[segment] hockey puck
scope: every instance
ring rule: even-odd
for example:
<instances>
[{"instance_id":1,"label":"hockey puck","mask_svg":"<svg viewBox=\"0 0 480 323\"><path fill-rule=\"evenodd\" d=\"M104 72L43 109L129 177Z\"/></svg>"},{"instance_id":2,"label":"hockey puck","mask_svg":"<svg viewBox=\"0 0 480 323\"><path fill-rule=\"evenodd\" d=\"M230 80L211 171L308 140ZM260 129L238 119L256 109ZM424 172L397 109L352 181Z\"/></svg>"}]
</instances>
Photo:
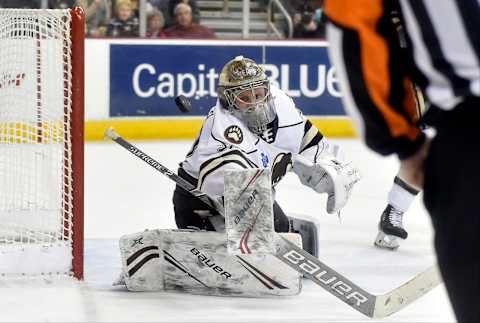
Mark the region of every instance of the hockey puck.
<instances>
[{"instance_id":1,"label":"hockey puck","mask_svg":"<svg viewBox=\"0 0 480 323\"><path fill-rule=\"evenodd\" d=\"M176 97L175 100L176 105L180 111L184 113L188 113L191 112L192 108L192 107L191 103L188 98L183 95L180 95Z\"/></svg>"}]
</instances>

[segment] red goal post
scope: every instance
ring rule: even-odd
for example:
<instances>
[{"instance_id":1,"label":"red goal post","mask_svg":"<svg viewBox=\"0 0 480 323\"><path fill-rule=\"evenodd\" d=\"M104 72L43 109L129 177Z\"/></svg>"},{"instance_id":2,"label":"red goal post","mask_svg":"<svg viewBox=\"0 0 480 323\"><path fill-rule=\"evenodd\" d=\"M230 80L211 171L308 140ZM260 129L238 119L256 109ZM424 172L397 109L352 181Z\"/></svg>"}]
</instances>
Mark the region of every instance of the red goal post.
<instances>
[{"instance_id":1,"label":"red goal post","mask_svg":"<svg viewBox=\"0 0 480 323\"><path fill-rule=\"evenodd\" d=\"M63 10L0 9L0 211L0 276L72 275L79 279L83 279L84 139L84 44L85 22L84 13L81 7Z\"/></svg>"}]
</instances>

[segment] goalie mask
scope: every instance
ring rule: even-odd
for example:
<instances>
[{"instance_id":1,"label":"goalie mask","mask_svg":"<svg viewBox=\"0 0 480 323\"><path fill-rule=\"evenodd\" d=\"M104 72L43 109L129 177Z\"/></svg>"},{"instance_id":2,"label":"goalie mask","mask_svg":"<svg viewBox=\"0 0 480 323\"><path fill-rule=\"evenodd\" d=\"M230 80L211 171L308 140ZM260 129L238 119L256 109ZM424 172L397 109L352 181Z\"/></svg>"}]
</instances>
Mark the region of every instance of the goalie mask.
<instances>
[{"instance_id":1,"label":"goalie mask","mask_svg":"<svg viewBox=\"0 0 480 323\"><path fill-rule=\"evenodd\" d=\"M222 106L228 110L243 122L253 132L257 134L263 133L266 129L268 124L275 119L276 114L271 95L269 82L263 69L253 60L241 56L237 56L223 67L220 76L218 92L219 99Z\"/></svg>"}]
</instances>

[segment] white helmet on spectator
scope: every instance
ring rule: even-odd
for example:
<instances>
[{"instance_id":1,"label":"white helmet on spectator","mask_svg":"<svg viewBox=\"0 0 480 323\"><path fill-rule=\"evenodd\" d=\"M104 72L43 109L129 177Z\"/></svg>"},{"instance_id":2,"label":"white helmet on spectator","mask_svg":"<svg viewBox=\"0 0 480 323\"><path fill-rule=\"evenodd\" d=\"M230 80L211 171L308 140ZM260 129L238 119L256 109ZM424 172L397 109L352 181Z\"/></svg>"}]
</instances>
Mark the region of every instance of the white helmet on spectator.
<instances>
[{"instance_id":1,"label":"white helmet on spectator","mask_svg":"<svg viewBox=\"0 0 480 323\"><path fill-rule=\"evenodd\" d=\"M269 81L264 71L254 60L241 56L237 56L226 64L220 73L219 84L217 91L221 105L245 123L248 128L255 133L260 134L266 130L268 124L275 119L276 113L271 94Z\"/></svg>"}]
</instances>

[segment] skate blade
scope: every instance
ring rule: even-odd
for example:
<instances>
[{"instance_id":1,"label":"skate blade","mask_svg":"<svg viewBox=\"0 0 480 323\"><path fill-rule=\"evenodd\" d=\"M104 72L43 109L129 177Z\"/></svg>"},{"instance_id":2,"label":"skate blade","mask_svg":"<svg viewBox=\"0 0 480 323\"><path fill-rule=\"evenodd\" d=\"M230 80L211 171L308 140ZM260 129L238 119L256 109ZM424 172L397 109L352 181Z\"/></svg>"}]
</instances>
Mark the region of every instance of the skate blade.
<instances>
[{"instance_id":1,"label":"skate blade","mask_svg":"<svg viewBox=\"0 0 480 323\"><path fill-rule=\"evenodd\" d=\"M387 235L381 231L379 231L376 238L374 242L375 247L391 250L397 250L399 247L398 237L393 236L391 235Z\"/></svg>"}]
</instances>

